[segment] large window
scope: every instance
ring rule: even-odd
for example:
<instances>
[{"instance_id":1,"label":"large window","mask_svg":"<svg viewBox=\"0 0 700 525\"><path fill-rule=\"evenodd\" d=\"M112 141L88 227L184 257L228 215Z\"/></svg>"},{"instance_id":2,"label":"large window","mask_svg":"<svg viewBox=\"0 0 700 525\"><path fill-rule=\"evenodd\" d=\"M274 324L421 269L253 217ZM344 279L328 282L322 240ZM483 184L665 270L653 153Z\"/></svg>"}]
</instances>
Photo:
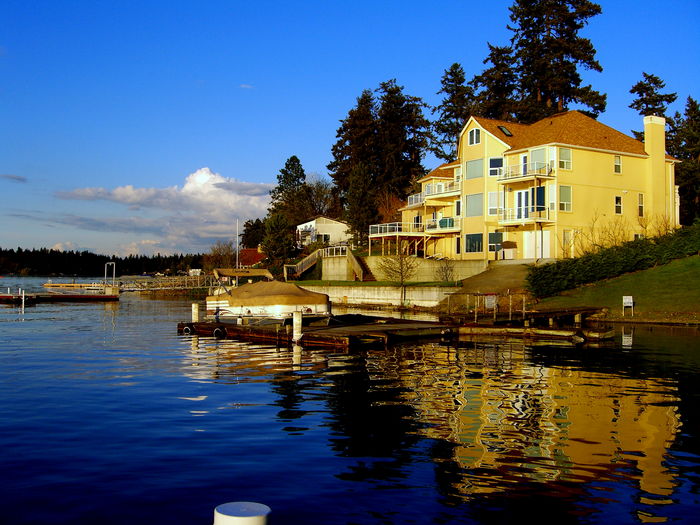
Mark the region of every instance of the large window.
<instances>
[{"instance_id":1,"label":"large window","mask_svg":"<svg viewBox=\"0 0 700 525\"><path fill-rule=\"evenodd\" d=\"M465 242L464 249L465 253L483 252L483 233L477 233L475 234L465 234Z\"/></svg>"},{"instance_id":2,"label":"large window","mask_svg":"<svg viewBox=\"0 0 700 525\"><path fill-rule=\"evenodd\" d=\"M563 148L559 147L559 169L572 170L572 150L569 148Z\"/></svg>"},{"instance_id":3,"label":"large window","mask_svg":"<svg viewBox=\"0 0 700 525\"><path fill-rule=\"evenodd\" d=\"M483 216L483 193L479 193L475 194L466 195L465 216L470 217Z\"/></svg>"},{"instance_id":4,"label":"large window","mask_svg":"<svg viewBox=\"0 0 700 525\"><path fill-rule=\"evenodd\" d=\"M466 164L466 179L470 179L479 178L483 176L483 159L475 159L477 160L468 161Z\"/></svg>"},{"instance_id":5,"label":"large window","mask_svg":"<svg viewBox=\"0 0 700 525\"><path fill-rule=\"evenodd\" d=\"M489 176L498 176L502 175L504 161L503 157L494 157L489 159Z\"/></svg>"},{"instance_id":6,"label":"large window","mask_svg":"<svg viewBox=\"0 0 700 525\"><path fill-rule=\"evenodd\" d=\"M622 200L622 196L615 196L614 199L615 210L615 214L620 215L623 213Z\"/></svg>"},{"instance_id":7,"label":"large window","mask_svg":"<svg viewBox=\"0 0 700 525\"><path fill-rule=\"evenodd\" d=\"M559 187L559 211L572 212L572 186L563 186L563 185Z\"/></svg>"},{"instance_id":8,"label":"large window","mask_svg":"<svg viewBox=\"0 0 700 525\"><path fill-rule=\"evenodd\" d=\"M475 145L480 143L480 129L473 129L469 131L468 138L468 144L471 145Z\"/></svg>"}]
</instances>

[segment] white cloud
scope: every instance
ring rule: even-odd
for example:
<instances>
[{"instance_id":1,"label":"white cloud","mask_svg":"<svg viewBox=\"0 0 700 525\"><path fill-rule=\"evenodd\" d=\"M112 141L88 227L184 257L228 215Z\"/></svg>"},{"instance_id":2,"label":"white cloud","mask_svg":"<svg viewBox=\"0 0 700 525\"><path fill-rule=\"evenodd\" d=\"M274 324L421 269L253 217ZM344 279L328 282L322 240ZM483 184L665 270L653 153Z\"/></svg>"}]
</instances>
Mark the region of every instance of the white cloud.
<instances>
[{"instance_id":1,"label":"white cloud","mask_svg":"<svg viewBox=\"0 0 700 525\"><path fill-rule=\"evenodd\" d=\"M238 86L242 89L254 89L254 86L250 84L243 83Z\"/></svg>"},{"instance_id":2,"label":"white cloud","mask_svg":"<svg viewBox=\"0 0 700 525\"><path fill-rule=\"evenodd\" d=\"M139 239L119 247L120 252L140 254L205 251L217 240L235 238L237 219L241 229L245 220L263 217L269 204L269 192L274 185L248 182L225 177L205 167L187 176L182 186L158 188L127 185L109 189L101 187L85 187L55 194L60 199L83 201L107 201L126 206L130 212L116 217L97 217L93 215L81 215L79 209L74 209L73 213L53 216L51 221L90 231L115 232L138 235L148 235L150 240Z\"/></svg>"}]
</instances>

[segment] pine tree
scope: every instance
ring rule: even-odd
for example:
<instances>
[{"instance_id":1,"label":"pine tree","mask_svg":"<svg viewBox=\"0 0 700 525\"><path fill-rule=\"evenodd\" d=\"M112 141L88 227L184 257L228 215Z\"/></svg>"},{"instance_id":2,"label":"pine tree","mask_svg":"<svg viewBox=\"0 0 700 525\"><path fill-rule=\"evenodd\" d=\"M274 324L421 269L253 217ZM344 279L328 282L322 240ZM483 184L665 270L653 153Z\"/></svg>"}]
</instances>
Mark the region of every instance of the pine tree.
<instances>
[{"instance_id":1,"label":"pine tree","mask_svg":"<svg viewBox=\"0 0 700 525\"><path fill-rule=\"evenodd\" d=\"M533 122L549 115L567 110L570 104L579 104L590 108L589 113L594 116L605 110L606 96L594 90L590 86L583 86L578 67L601 72L602 68L595 58L595 50L590 40L579 35L579 31L584 28L590 18L601 13L601 6L587 0L516 0L510 8L510 19L513 25L507 26L513 33L511 44L514 50L519 74L520 104L518 118L524 122Z\"/></svg>"},{"instance_id":2,"label":"pine tree","mask_svg":"<svg viewBox=\"0 0 700 525\"><path fill-rule=\"evenodd\" d=\"M683 116L678 111L671 120L671 130L668 137L667 144L668 153L683 162L676 166L676 183L679 187L680 203L680 223L688 226L700 217L700 106L694 98L688 97Z\"/></svg>"},{"instance_id":3,"label":"pine tree","mask_svg":"<svg viewBox=\"0 0 700 525\"><path fill-rule=\"evenodd\" d=\"M492 65L479 75L475 76L470 83L475 88L476 96L474 107L474 114L488 118L504 120L512 120L515 116L518 103L517 86L518 78L515 68L515 58L511 47L501 47L488 44L489 54L483 63Z\"/></svg>"},{"instance_id":4,"label":"pine tree","mask_svg":"<svg viewBox=\"0 0 700 525\"><path fill-rule=\"evenodd\" d=\"M295 156L291 156L287 160L277 176L277 186L270 191L271 199L271 204L273 208L279 203L287 200L288 196L300 187L306 181L306 174L299 159Z\"/></svg>"},{"instance_id":5,"label":"pine tree","mask_svg":"<svg viewBox=\"0 0 700 525\"><path fill-rule=\"evenodd\" d=\"M430 135L430 122L424 117L423 109L427 106L420 98L403 94L403 86L397 85L395 79L381 83L377 91L380 95L378 113L378 145L379 157L377 178L378 190L386 190L396 194L401 198L406 197L414 182L426 172L421 163L429 143Z\"/></svg>"},{"instance_id":6,"label":"pine tree","mask_svg":"<svg viewBox=\"0 0 700 525\"><path fill-rule=\"evenodd\" d=\"M367 167L369 177L374 180L376 175L378 163L378 157L376 104L372 91L364 90L358 99L356 107L350 110L337 131L337 141L332 147L333 160L328 165L329 174L333 180L338 191L341 203L345 202L350 186L350 174L354 167L361 163Z\"/></svg>"},{"instance_id":7,"label":"pine tree","mask_svg":"<svg viewBox=\"0 0 700 525\"><path fill-rule=\"evenodd\" d=\"M263 221L258 218L254 220L246 220L243 226L243 231L241 235L241 245L246 248L257 248L261 243L264 235L265 229Z\"/></svg>"},{"instance_id":8,"label":"pine tree","mask_svg":"<svg viewBox=\"0 0 700 525\"><path fill-rule=\"evenodd\" d=\"M262 247L263 251L270 260L273 266L278 266L283 264L293 256L296 250L293 226L289 223L284 215L280 213L274 213L265 219L265 232L262 243Z\"/></svg>"},{"instance_id":9,"label":"pine tree","mask_svg":"<svg viewBox=\"0 0 700 525\"><path fill-rule=\"evenodd\" d=\"M349 179L349 187L346 199L345 218L353 230L356 243L362 244L366 241L370 225L376 222L378 216L376 204L376 197L377 187L373 180L369 167L365 164L361 162L352 168Z\"/></svg>"},{"instance_id":10,"label":"pine tree","mask_svg":"<svg viewBox=\"0 0 700 525\"><path fill-rule=\"evenodd\" d=\"M637 96L629 106L632 109L636 110L640 115L645 116L653 115L667 118L666 113L669 104L672 104L677 98L677 93L671 93L664 94L659 91L665 88L665 82L657 76L643 72L642 74L643 78L630 89L630 93ZM633 130L632 132L638 140L643 140L643 132Z\"/></svg>"},{"instance_id":11,"label":"pine tree","mask_svg":"<svg viewBox=\"0 0 700 525\"><path fill-rule=\"evenodd\" d=\"M433 108L432 112L438 114L439 118L432 123L434 133L431 148L432 152L439 158L448 162L455 160L457 156L457 144L460 132L466 123L472 112L474 93L473 87L465 82L465 75L462 66L458 63L454 63L450 68L446 70L441 80L441 89L436 94L445 94L441 104Z\"/></svg>"}]
</instances>

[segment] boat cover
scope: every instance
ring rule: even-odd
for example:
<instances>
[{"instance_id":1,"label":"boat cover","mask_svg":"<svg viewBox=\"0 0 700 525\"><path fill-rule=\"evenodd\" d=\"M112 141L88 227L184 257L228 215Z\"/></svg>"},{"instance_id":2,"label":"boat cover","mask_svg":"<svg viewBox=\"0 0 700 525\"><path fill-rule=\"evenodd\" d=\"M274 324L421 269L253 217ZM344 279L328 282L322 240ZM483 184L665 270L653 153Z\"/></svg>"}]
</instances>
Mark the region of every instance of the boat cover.
<instances>
[{"instance_id":1,"label":"boat cover","mask_svg":"<svg viewBox=\"0 0 700 525\"><path fill-rule=\"evenodd\" d=\"M254 283L250 283L231 289L228 294L222 294L218 299L227 299L229 306L234 307L238 306L247 307L277 305L301 305L318 304L327 305L329 301L329 295L306 290L292 283L277 281L262 281Z\"/></svg>"}]
</instances>

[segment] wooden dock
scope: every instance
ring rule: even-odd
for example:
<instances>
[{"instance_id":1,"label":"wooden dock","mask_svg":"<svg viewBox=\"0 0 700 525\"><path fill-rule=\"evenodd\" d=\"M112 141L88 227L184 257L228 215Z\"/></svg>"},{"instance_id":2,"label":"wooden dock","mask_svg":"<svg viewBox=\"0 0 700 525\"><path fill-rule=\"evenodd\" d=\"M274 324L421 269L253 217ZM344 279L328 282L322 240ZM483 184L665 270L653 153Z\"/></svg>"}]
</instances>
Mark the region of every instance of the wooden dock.
<instances>
[{"instance_id":1,"label":"wooden dock","mask_svg":"<svg viewBox=\"0 0 700 525\"><path fill-rule=\"evenodd\" d=\"M455 327L445 323L378 317L354 314L336 316L307 320L302 328L302 338L297 344L307 347L323 347L346 348L369 346L386 346L399 341L433 338L447 338L456 336ZM231 338L250 341L265 342L285 346L293 345L291 318L285 322L262 324L236 324L232 322L220 322L210 321L177 323L178 334L207 336L219 338Z\"/></svg>"},{"instance_id":2,"label":"wooden dock","mask_svg":"<svg viewBox=\"0 0 700 525\"><path fill-rule=\"evenodd\" d=\"M4 304L23 305L28 306L40 303L80 302L106 302L119 300L119 294L97 294L81 293L77 294L63 293L30 293L28 294L0 294L0 304Z\"/></svg>"}]
</instances>

